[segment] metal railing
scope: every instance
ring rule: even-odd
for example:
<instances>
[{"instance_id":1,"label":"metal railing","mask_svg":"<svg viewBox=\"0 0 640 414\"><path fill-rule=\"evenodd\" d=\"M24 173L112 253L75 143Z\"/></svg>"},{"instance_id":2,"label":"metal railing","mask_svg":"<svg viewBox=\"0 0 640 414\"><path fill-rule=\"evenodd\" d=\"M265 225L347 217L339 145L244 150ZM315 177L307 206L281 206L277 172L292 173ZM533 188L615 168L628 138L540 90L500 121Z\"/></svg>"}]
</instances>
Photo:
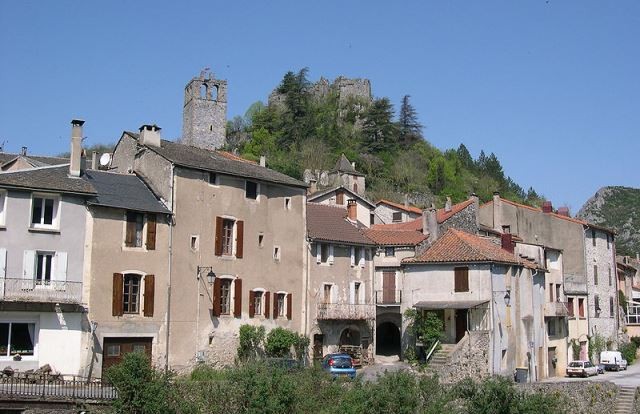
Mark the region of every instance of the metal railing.
<instances>
[{"instance_id":1,"label":"metal railing","mask_svg":"<svg viewBox=\"0 0 640 414\"><path fill-rule=\"evenodd\" d=\"M11 278L0 279L0 299L10 301L44 302L65 303L80 303L82 299L82 282L58 281L45 281L41 282L33 279Z\"/></svg>"},{"instance_id":2,"label":"metal railing","mask_svg":"<svg viewBox=\"0 0 640 414\"><path fill-rule=\"evenodd\" d=\"M358 320L375 319L375 309L374 305L368 304L343 304L345 303L328 304L320 303L317 307L317 319L322 320Z\"/></svg>"},{"instance_id":3,"label":"metal railing","mask_svg":"<svg viewBox=\"0 0 640 414\"><path fill-rule=\"evenodd\" d=\"M115 388L109 384L95 379L90 380L80 377L73 377L73 379L67 380L63 379L59 376L47 375L31 375L6 377L0 378L0 396L12 398L24 398L44 400L91 400L96 401L117 399L117 392Z\"/></svg>"},{"instance_id":4,"label":"metal railing","mask_svg":"<svg viewBox=\"0 0 640 414\"><path fill-rule=\"evenodd\" d=\"M567 302L554 301L556 302L546 302L544 306L544 317L565 317L569 316L569 312L567 306Z\"/></svg>"},{"instance_id":5,"label":"metal railing","mask_svg":"<svg viewBox=\"0 0 640 414\"><path fill-rule=\"evenodd\" d=\"M402 290L382 290L375 290L375 296L376 304L383 305L396 305L401 303L402 299Z\"/></svg>"}]
</instances>

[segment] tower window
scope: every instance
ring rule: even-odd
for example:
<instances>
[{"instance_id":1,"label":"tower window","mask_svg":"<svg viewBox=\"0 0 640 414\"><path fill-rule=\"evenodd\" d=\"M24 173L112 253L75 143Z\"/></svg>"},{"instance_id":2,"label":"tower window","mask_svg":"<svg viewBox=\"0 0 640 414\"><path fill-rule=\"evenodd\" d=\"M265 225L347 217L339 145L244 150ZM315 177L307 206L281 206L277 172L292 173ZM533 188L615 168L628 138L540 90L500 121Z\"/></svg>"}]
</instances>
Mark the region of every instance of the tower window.
<instances>
[{"instance_id":1,"label":"tower window","mask_svg":"<svg viewBox=\"0 0 640 414\"><path fill-rule=\"evenodd\" d=\"M201 84L199 88L199 95L201 99L207 99L207 88L206 84Z\"/></svg>"}]
</instances>

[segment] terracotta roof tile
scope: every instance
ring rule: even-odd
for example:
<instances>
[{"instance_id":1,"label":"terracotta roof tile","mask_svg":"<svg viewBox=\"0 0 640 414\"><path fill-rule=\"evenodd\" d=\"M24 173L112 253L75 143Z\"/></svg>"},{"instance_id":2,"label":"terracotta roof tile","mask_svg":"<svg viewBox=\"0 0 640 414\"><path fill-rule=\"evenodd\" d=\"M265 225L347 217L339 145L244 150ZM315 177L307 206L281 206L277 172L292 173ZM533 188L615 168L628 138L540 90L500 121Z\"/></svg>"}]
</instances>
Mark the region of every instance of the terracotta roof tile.
<instances>
[{"instance_id":1,"label":"terracotta roof tile","mask_svg":"<svg viewBox=\"0 0 640 414\"><path fill-rule=\"evenodd\" d=\"M383 203L396 208L405 211L422 215L422 209L418 208L414 206L406 206L402 204L392 202L388 200L382 199L375 203L377 204L376 205Z\"/></svg>"},{"instance_id":2,"label":"terracotta roof tile","mask_svg":"<svg viewBox=\"0 0 640 414\"><path fill-rule=\"evenodd\" d=\"M406 231L416 231L421 232L423 225L422 220L422 216L413 220L405 222L400 223L380 224L371 225L371 229L378 230L383 230Z\"/></svg>"},{"instance_id":3,"label":"terracotta roof tile","mask_svg":"<svg viewBox=\"0 0 640 414\"><path fill-rule=\"evenodd\" d=\"M308 237L315 240L332 241L350 244L365 245L374 245L375 243L370 239L366 237L362 230L352 223L346 218L347 210L341 207L334 206L315 203L307 203L307 227Z\"/></svg>"},{"instance_id":4,"label":"terracotta roof tile","mask_svg":"<svg viewBox=\"0 0 640 414\"><path fill-rule=\"evenodd\" d=\"M414 246L425 240L427 236L420 232L416 231L381 230L380 230L370 229L365 231L366 236L373 240L376 244L381 245L409 246Z\"/></svg>"},{"instance_id":5,"label":"terracotta roof tile","mask_svg":"<svg viewBox=\"0 0 640 414\"><path fill-rule=\"evenodd\" d=\"M488 239L455 229L449 229L444 235L437 240L420 256L413 258L404 259L402 263L453 263L476 262L487 262L517 264L521 264L514 254L508 252Z\"/></svg>"}]
</instances>

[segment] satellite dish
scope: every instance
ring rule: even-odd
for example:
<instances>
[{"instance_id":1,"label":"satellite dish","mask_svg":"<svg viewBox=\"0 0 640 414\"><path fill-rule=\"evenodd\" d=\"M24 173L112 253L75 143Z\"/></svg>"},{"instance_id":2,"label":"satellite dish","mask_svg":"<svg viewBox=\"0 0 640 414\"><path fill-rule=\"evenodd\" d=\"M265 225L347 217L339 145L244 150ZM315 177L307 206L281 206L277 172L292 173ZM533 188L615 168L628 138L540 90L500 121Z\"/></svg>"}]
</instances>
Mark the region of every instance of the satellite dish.
<instances>
[{"instance_id":1,"label":"satellite dish","mask_svg":"<svg viewBox=\"0 0 640 414\"><path fill-rule=\"evenodd\" d=\"M100 165L100 166L104 167L108 166L111 160L111 155L108 153L103 153L100 157L99 161Z\"/></svg>"}]
</instances>

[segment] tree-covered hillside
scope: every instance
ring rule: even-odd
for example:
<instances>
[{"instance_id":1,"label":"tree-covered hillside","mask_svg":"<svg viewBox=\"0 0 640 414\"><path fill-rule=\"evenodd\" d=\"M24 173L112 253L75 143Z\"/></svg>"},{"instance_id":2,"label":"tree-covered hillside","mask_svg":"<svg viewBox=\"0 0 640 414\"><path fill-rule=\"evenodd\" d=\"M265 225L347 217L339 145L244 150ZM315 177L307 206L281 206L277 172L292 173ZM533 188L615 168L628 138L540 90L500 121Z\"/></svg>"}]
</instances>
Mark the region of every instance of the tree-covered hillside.
<instances>
[{"instance_id":1,"label":"tree-covered hillside","mask_svg":"<svg viewBox=\"0 0 640 414\"><path fill-rule=\"evenodd\" d=\"M440 204L447 195L455 202L466 199L473 191L483 200L488 200L496 190L509 199L535 205L541 203L541 198L531 187L527 192L505 174L496 155L482 153L474 160L463 143L456 149L441 150L434 147L424 138L421 125L408 95L403 98L397 116L393 105L388 98L375 98L372 102L357 98L340 99L335 90L321 96L312 92L305 68L296 73L287 72L277 90L284 98L282 104L266 106L260 102L253 104L243 117L236 117L227 124L227 149L237 149L244 157L256 160L266 154L268 166L300 179L305 169L331 169L342 152L357 165L357 169L367 175L367 196L373 200L384 198L401 201L407 193L412 200L433 201Z\"/></svg>"}]
</instances>

